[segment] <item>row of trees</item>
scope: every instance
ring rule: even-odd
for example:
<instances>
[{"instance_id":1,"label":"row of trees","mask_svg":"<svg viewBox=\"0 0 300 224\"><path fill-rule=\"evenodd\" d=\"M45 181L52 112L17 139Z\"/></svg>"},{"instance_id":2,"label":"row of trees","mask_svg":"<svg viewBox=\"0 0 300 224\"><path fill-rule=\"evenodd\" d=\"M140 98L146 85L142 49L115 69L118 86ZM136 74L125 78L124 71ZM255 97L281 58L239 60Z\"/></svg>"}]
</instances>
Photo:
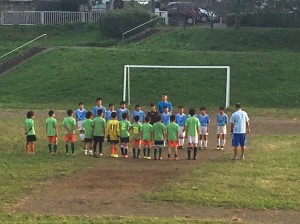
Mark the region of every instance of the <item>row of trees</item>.
<instances>
[{"instance_id":1,"label":"row of trees","mask_svg":"<svg viewBox=\"0 0 300 224\"><path fill-rule=\"evenodd\" d=\"M208 10L218 12L220 12L226 8L227 8L227 13L232 13L231 17L234 16L234 26L238 29L240 26L241 22L249 23L248 25L264 25L264 23L272 23L272 22L282 26L288 26L288 23L295 23L291 26L294 26L300 23L300 0L220 0L199 0L201 4L204 4Z\"/></svg>"}]
</instances>

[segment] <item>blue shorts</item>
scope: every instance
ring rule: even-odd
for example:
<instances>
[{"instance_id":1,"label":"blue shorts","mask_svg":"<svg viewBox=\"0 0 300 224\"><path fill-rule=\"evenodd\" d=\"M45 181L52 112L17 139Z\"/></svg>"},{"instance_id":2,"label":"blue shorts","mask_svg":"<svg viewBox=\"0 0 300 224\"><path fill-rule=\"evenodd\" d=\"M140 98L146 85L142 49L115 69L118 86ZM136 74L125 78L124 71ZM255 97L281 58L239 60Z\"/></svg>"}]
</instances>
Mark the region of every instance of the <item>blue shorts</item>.
<instances>
[{"instance_id":1,"label":"blue shorts","mask_svg":"<svg viewBox=\"0 0 300 224\"><path fill-rule=\"evenodd\" d=\"M232 140L232 146L234 147L238 147L240 145L242 147L246 146L246 134L244 133L241 134L233 133Z\"/></svg>"}]
</instances>

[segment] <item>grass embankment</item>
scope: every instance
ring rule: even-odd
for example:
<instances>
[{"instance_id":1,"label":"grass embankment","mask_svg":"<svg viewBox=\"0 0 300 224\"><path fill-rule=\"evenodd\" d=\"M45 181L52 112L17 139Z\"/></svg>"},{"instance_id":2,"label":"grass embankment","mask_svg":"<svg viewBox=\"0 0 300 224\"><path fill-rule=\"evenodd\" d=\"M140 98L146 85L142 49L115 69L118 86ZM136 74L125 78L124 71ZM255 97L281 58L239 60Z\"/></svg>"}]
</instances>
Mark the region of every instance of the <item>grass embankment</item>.
<instances>
[{"instance_id":1,"label":"grass embankment","mask_svg":"<svg viewBox=\"0 0 300 224\"><path fill-rule=\"evenodd\" d=\"M111 102L118 104L122 97L123 79L123 65L128 64L192 65L231 65L231 103L240 102L249 107L262 108L296 108L300 107L299 95L300 69L298 65L300 54L296 53L282 52L259 53L255 52L196 52L165 50L141 50L137 48L129 49L72 49L60 48L31 59L22 66L1 77L0 88L0 108L36 108L43 109L48 108L61 109L74 108L78 102L82 100L87 104L88 108L92 106L96 97L103 96L105 105ZM131 92L132 104L139 103L145 105L152 101L156 102L162 92L167 92L170 96L170 100L177 106L181 104L198 107L203 105L216 107L225 103L226 70L193 70L131 69Z\"/></svg>"},{"instance_id":2,"label":"grass embankment","mask_svg":"<svg viewBox=\"0 0 300 224\"><path fill-rule=\"evenodd\" d=\"M145 197L147 201L159 201L178 202L188 204L193 204L199 206L236 208L267 209L300 210L300 188L299 190L300 179L298 174L300 171L298 146L300 142L300 138L295 136L285 137L279 136L265 137L257 137L251 140L251 151L246 160L234 162L230 161L228 157L223 157L212 162L201 166L190 175L182 177L166 186L162 187L160 192L149 194Z\"/></svg>"},{"instance_id":3,"label":"grass embankment","mask_svg":"<svg viewBox=\"0 0 300 224\"><path fill-rule=\"evenodd\" d=\"M47 34L47 37L42 37L41 39L37 40L11 55L2 59L0 59L0 63L5 61L9 58L11 58L15 55L21 53L27 49L34 47L44 47L67 46L88 46L99 47L116 45L118 42L118 40L105 37L102 36L98 28L98 24L71 24L67 25L62 25L44 26L40 25L34 26L0 26L0 56L34 39L43 34Z\"/></svg>"}]
</instances>

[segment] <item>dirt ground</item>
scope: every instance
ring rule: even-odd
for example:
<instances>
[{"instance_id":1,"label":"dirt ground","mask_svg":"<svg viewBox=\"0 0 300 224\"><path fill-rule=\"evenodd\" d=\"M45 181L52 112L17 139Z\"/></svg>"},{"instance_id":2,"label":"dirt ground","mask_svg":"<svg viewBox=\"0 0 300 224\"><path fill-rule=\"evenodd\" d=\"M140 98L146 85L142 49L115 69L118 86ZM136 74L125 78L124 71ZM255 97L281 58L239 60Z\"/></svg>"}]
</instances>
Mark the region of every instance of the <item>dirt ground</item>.
<instances>
[{"instance_id":1,"label":"dirt ground","mask_svg":"<svg viewBox=\"0 0 300 224\"><path fill-rule=\"evenodd\" d=\"M109 167L100 162L101 160L110 158L100 158L98 164L91 169L60 179L53 180L50 185L41 191L21 200L12 210L16 212L31 212L43 214L66 215L78 215L99 216L103 215L122 216L169 217L204 218L214 218L230 220L241 220L247 222L278 223L299 223L300 217L300 213L293 211L262 210L209 208L189 206L175 203L146 203L142 197L145 192L152 192L160 188L166 182L179 175L185 174L204 163L207 163L225 153L230 159L231 153L229 145L227 150L223 152L218 152L214 150L216 140L214 133L216 129L214 124L216 120L212 120L209 138L209 150L200 152L197 161L186 161L186 152L181 149L179 156L181 160L177 161L162 161L130 159L112 159ZM300 121L296 119L264 117L251 117L252 135L300 134Z\"/></svg>"}]
</instances>

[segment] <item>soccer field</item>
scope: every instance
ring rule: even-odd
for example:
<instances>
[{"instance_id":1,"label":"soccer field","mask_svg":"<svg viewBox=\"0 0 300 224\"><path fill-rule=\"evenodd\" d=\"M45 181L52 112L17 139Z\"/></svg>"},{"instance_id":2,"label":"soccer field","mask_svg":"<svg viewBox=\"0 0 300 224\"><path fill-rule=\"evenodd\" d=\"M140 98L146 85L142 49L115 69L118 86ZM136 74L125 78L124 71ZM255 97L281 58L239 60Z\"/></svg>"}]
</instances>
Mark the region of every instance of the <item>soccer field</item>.
<instances>
[{"instance_id":1,"label":"soccer field","mask_svg":"<svg viewBox=\"0 0 300 224\"><path fill-rule=\"evenodd\" d=\"M225 46L215 48L205 30L171 30L139 43L109 48L83 48L78 46L94 42L95 32L89 33L86 42L79 38L71 44L66 38L59 36L60 28L47 40L53 46L61 44L75 47L58 47L32 58L21 66L0 77L0 124L1 128L0 145L0 223L270 223L297 223L300 218L299 163L300 124L299 101L299 70L298 65L299 57L298 48L292 38L295 48L288 44L283 47L276 44L284 35L284 31L272 30L242 30L238 37L233 36L230 30L216 30L216 34L223 38ZM246 153L246 160L232 162L230 158L232 154L229 134L225 151L216 151L215 120L217 108L225 103L225 92L226 72L211 71L205 70L195 74L189 71L132 70L132 103L143 104L146 111L150 102L158 102L162 92L167 91L176 111L179 105L199 107L205 105L212 120L208 142L208 150L199 152L198 161L186 161L186 150L179 150L179 161L109 158L109 145L104 142L104 156L98 159L83 155L81 143L75 142L76 156L66 156L64 149L62 122L67 108L75 109L79 101L84 101L87 109L91 109L97 96L103 97L105 106L112 102L117 108L122 96L123 80L123 68L124 64L203 65L230 65L232 70L231 97L232 103L241 101L249 115L253 133L248 137L249 147ZM59 138L58 147L59 153L55 156L49 155L45 133L45 122L49 109L54 109L58 122ZM35 156L25 156L24 131L23 123L28 109L34 109L37 138ZM257 41L259 37L272 35L275 33L281 36L272 39L274 46L263 43L252 46L251 41ZM206 49L198 48L199 43L194 40L200 34ZM243 38L234 52L234 38ZM295 30L286 30L286 35L297 34ZM188 37L186 43L180 42L183 36ZM131 158L131 147L128 154ZM72 31L67 35L75 35ZM228 115L233 111L230 107ZM152 73L157 75L154 80ZM164 150L163 157L167 156Z\"/></svg>"}]
</instances>

